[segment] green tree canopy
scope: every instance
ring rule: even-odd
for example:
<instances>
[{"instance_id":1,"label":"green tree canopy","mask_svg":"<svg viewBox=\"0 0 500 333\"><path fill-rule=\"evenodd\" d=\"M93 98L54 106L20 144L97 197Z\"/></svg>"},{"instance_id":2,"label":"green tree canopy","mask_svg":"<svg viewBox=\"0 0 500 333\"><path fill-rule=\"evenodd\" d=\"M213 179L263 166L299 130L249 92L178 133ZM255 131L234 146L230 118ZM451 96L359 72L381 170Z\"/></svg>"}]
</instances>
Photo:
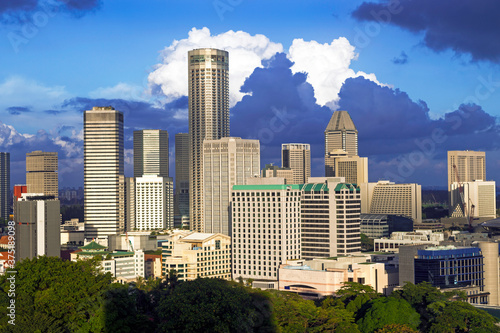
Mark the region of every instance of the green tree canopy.
<instances>
[{"instance_id":1,"label":"green tree canopy","mask_svg":"<svg viewBox=\"0 0 500 333\"><path fill-rule=\"evenodd\" d=\"M360 330L365 333L370 333L376 330L384 328L384 326L391 324L400 324L405 325L413 329L417 329L420 323L420 316L411 306L408 302L402 299L398 299L389 297L383 297L370 301L367 305L361 312L361 317L357 322Z\"/></svg>"}]
</instances>

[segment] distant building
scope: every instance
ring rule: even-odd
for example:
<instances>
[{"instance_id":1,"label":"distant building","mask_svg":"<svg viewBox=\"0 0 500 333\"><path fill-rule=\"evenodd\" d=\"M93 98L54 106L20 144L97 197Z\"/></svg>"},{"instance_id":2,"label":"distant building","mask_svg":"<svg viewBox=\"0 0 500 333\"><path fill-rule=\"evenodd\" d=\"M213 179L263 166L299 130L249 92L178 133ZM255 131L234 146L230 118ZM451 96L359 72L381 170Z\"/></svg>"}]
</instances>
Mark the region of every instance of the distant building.
<instances>
[{"instance_id":1,"label":"distant building","mask_svg":"<svg viewBox=\"0 0 500 333\"><path fill-rule=\"evenodd\" d=\"M145 277L148 278L150 277L155 278L161 278L162 276L162 270L161 255L146 254L144 255L145 259Z\"/></svg>"},{"instance_id":2,"label":"distant building","mask_svg":"<svg viewBox=\"0 0 500 333\"><path fill-rule=\"evenodd\" d=\"M16 212L15 216L16 228L16 245L15 243L16 262L26 259L32 259L42 255L59 257L61 248L60 235L60 201L52 196L48 196L26 193L16 202Z\"/></svg>"},{"instance_id":3,"label":"distant building","mask_svg":"<svg viewBox=\"0 0 500 333\"><path fill-rule=\"evenodd\" d=\"M0 218L1 218L7 221L9 220L10 210L11 197L10 190L10 153L6 152L0 152Z\"/></svg>"},{"instance_id":4,"label":"distant building","mask_svg":"<svg viewBox=\"0 0 500 333\"><path fill-rule=\"evenodd\" d=\"M339 150L346 153L345 157L358 156L358 132L348 112L346 111L334 111L325 131L325 176L330 177L339 176L335 171L335 159L342 156L337 155Z\"/></svg>"},{"instance_id":5,"label":"distant building","mask_svg":"<svg viewBox=\"0 0 500 333\"><path fill-rule=\"evenodd\" d=\"M377 238L388 237L394 232L399 231L404 231L409 232L413 231L413 220L407 217L403 216L392 215L382 214L361 214L360 216L361 224L360 228L362 234L364 234L368 237L373 239Z\"/></svg>"},{"instance_id":6,"label":"distant building","mask_svg":"<svg viewBox=\"0 0 500 333\"><path fill-rule=\"evenodd\" d=\"M500 277L499 254L499 244L495 242L482 241L484 242L479 242L478 246L481 250L482 256L483 254L484 271L483 275L484 279L484 292L489 293L488 301L488 305L496 306L500 306Z\"/></svg>"},{"instance_id":7,"label":"distant building","mask_svg":"<svg viewBox=\"0 0 500 333\"><path fill-rule=\"evenodd\" d=\"M190 138L188 133L177 133L175 136L175 183L174 206L174 223L175 227L180 227L189 226L189 159L190 147L189 142Z\"/></svg>"},{"instance_id":8,"label":"distant building","mask_svg":"<svg viewBox=\"0 0 500 333\"><path fill-rule=\"evenodd\" d=\"M233 279L240 277L244 279L272 280L277 282L277 277L279 265L287 260L300 259L301 255L301 204L300 199L302 185L237 185L233 186L231 200L232 239L232 272Z\"/></svg>"},{"instance_id":9,"label":"distant building","mask_svg":"<svg viewBox=\"0 0 500 333\"><path fill-rule=\"evenodd\" d=\"M204 198L204 233L221 233L231 236L230 217L229 209L232 186L237 184L244 185L247 178L260 173L260 145L258 140L250 140L232 137L227 137L217 140L204 140L203 145Z\"/></svg>"},{"instance_id":10,"label":"distant building","mask_svg":"<svg viewBox=\"0 0 500 333\"><path fill-rule=\"evenodd\" d=\"M218 233L214 234L190 232L176 234L162 243L162 274L167 276L170 270L175 270L180 281L190 281L199 278L217 278L231 280L231 240L229 236Z\"/></svg>"},{"instance_id":11,"label":"distant building","mask_svg":"<svg viewBox=\"0 0 500 333\"><path fill-rule=\"evenodd\" d=\"M124 207L125 215L124 219L125 221L125 230L130 231L136 230L136 183L135 185L136 179L133 177L125 177L125 184L124 191L125 203Z\"/></svg>"},{"instance_id":12,"label":"distant building","mask_svg":"<svg viewBox=\"0 0 500 333\"><path fill-rule=\"evenodd\" d=\"M306 183L311 175L311 163L310 146L309 144L293 143L287 144L282 144L282 157L281 159L283 168L290 168L293 173L293 184L302 184Z\"/></svg>"},{"instance_id":13,"label":"distant building","mask_svg":"<svg viewBox=\"0 0 500 333\"><path fill-rule=\"evenodd\" d=\"M368 158L357 156L338 158L335 161L335 177L344 177L346 182L355 184L366 183L368 182Z\"/></svg>"},{"instance_id":14,"label":"distant building","mask_svg":"<svg viewBox=\"0 0 500 333\"><path fill-rule=\"evenodd\" d=\"M41 193L50 196L58 197L58 159L57 152L50 152L35 151L26 154L26 177L27 193Z\"/></svg>"},{"instance_id":15,"label":"distant building","mask_svg":"<svg viewBox=\"0 0 500 333\"><path fill-rule=\"evenodd\" d=\"M471 215L475 218L481 218L485 217L492 218L496 218L496 185L495 181L485 181L478 180L470 182L465 182L461 184L455 182L450 185L450 191L451 207L454 207L451 217L467 217ZM463 191L463 199L460 197L462 196L461 191Z\"/></svg>"},{"instance_id":16,"label":"distant building","mask_svg":"<svg viewBox=\"0 0 500 333\"><path fill-rule=\"evenodd\" d=\"M444 241L444 233L434 233L430 230L420 230L413 232L393 232L390 238L382 238L374 240L374 250L382 252L399 252L399 247L407 245L417 245L438 246L440 242Z\"/></svg>"},{"instance_id":17,"label":"distant building","mask_svg":"<svg viewBox=\"0 0 500 333\"><path fill-rule=\"evenodd\" d=\"M285 168L277 166L270 164L266 164L264 168L262 169L261 176L263 178L284 178L286 184L293 184L293 178L294 180L293 171L289 168Z\"/></svg>"},{"instance_id":18,"label":"distant building","mask_svg":"<svg viewBox=\"0 0 500 333\"><path fill-rule=\"evenodd\" d=\"M361 190L361 214L379 214L400 215L412 218L414 222L419 223L422 221L421 185L415 184L397 184L387 181L380 181L376 183L364 183L360 184Z\"/></svg>"},{"instance_id":19,"label":"distant building","mask_svg":"<svg viewBox=\"0 0 500 333\"><path fill-rule=\"evenodd\" d=\"M134 131L134 178L142 177L144 175L156 175L162 177L169 177L169 147L168 132L164 130L150 129Z\"/></svg>"}]
</instances>

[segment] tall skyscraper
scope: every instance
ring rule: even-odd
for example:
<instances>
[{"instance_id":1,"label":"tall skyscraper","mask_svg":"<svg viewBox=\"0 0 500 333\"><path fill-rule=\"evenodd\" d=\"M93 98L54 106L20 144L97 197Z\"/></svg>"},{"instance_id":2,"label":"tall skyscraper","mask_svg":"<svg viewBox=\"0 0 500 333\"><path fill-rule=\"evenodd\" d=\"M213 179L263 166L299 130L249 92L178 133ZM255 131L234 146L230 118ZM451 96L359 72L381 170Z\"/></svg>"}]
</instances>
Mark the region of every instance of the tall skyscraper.
<instances>
[{"instance_id":1,"label":"tall skyscraper","mask_svg":"<svg viewBox=\"0 0 500 333\"><path fill-rule=\"evenodd\" d=\"M290 168L293 172L293 184L302 184L306 183L311 175L311 167L310 144L291 143L287 144L282 144L282 168Z\"/></svg>"},{"instance_id":2,"label":"tall skyscraper","mask_svg":"<svg viewBox=\"0 0 500 333\"><path fill-rule=\"evenodd\" d=\"M177 133L175 136L175 184L174 207L174 225L177 227L181 227L189 224L189 158L190 150L189 139L190 141L189 133Z\"/></svg>"},{"instance_id":3,"label":"tall skyscraper","mask_svg":"<svg viewBox=\"0 0 500 333\"><path fill-rule=\"evenodd\" d=\"M229 136L229 65L228 52L220 50L207 48L188 51L188 78L189 112L190 158L189 172L190 176L189 188L190 204L190 225L192 230L202 232L204 228L204 219L203 214L204 206L203 183L203 140L214 140Z\"/></svg>"},{"instance_id":4,"label":"tall skyscraper","mask_svg":"<svg viewBox=\"0 0 500 333\"><path fill-rule=\"evenodd\" d=\"M168 132L164 130L147 129L147 130L134 131L133 135L134 137L134 177L141 177L144 175L155 175L163 177L169 177L169 153Z\"/></svg>"},{"instance_id":5,"label":"tall skyscraper","mask_svg":"<svg viewBox=\"0 0 500 333\"><path fill-rule=\"evenodd\" d=\"M350 157L340 157L335 160L335 177L343 177L347 183L359 184L368 182L368 158L356 156Z\"/></svg>"},{"instance_id":6,"label":"tall skyscraper","mask_svg":"<svg viewBox=\"0 0 500 333\"><path fill-rule=\"evenodd\" d=\"M58 159L57 152L52 152L35 151L26 154L26 177L27 193L41 193L50 196L58 197Z\"/></svg>"},{"instance_id":7,"label":"tall skyscraper","mask_svg":"<svg viewBox=\"0 0 500 333\"><path fill-rule=\"evenodd\" d=\"M341 150L347 153L347 157L358 156L358 132L348 112L346 111L334 111L325 131L325 173L326 177L339 176L335 174L335 158L339 156L331 152L337 150Z\"/></svg>"},{"instance_id":8,"label":"tall skyscraper","mask_svg":"<svg viewBox=\"0 0 500 333\"><path fill-rule=\"evenodd\" d=\"M135 219L135 228L139 230L161 230L173 227L173 182L171 177L162 177L155 175L144 175L135 179L135 204L136 208Z\"/></svg>"},{"instance_id":9,"label":"tall skyscraper","mask_svg":"<svg viewBox=\"0 0 500 333\"><path fill-rule=\"evenodd\" d=\"M204 233L220 233L231 236L229 207L231 199L231 191L233 185L246 185L246 179L255 175L259 175L260 169L260 144L258 140L251 140L232 137L228 137L217 140L205 140L203 144L204 148L203 160L204 186Z\"/></svg>"},{"instance_id":10,"label":"tall skyscraper","mask_svg":"<svg viewBox=\"0 0 500 333\"><path fill-rule=\"evenodd\" d=\"M448 151L448 189L450 190L452 183L457 182L456 172L457 170L460 182L471 182L477 180L486 180L485 152L477 151Z\"/></svg>"},{"instance_id":11,"label":"tall skyscraper","mask_svg":"<svg viewBox=\"0 0 500 333\"><path fill-rule=\"evenodd\" d=\"M111 107L95 107L84 112L84 208L85 230L87 238L103 237L116 234L124 231L124 193L125 189L124 170L124 147L123 124L123 113Z\"/></svg>"},{"instance_id":12,"label":"tall skyscraper","mask_svg":"<svg viewBox=\"0 0 500 333\"><path fill-rule=\"evenodd\" d=\"M9 220L10 210L10 198L11 200L10 191L10 153L6 152L0 152L0 218L5 220Z\"/></svg>"}]
</instances>

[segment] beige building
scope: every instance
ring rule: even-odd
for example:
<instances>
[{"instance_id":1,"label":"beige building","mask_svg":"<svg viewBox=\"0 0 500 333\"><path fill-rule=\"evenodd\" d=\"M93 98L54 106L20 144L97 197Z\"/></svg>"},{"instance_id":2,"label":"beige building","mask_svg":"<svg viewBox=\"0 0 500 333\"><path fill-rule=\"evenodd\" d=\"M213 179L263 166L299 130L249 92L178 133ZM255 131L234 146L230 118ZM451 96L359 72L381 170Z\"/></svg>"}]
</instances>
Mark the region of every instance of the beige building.
<instances>
[{"instance_id":1,"label":"beige building","mask_svg":"<svg viewBox=\"0 0 500 333\"><path fill-rule=\"evenodd\" d=\"M291 169L293 173L293 184L302 184L306 183L308 179L311 175L311 165L310 144L290 143L288 144L282 144L282 167Z\"/></svg>"},{"instance_id":2,"label":"beige building","mask_svg":"<svg viewBox=\"0 0 500 333\"><path fill-rule=\"evenodd\" d=\"M247 178L259 174L260 170L260 144L258 140L251 140L234 137L227 137L217 140L205 140L203 144L204 202L204 233L220 233L231 236L229 209L232 186L237 184L244 185Z\"/></svg>"},{"instance_id":3,"label":"beige building","mask_svg":"<svg viewBox=\"0 0 500 333\"><path fill-rule=\"evenodd\" d=\"M484 292L489 293L488 301L488 305L496 306L500 306L500 282L499 249L499 244L495 242L479 242L479 247L481 251L484 258L483 260L484 266Z\"/></svg>"},{"instance_id":4,"label":"beige building","mask_svg":"<svg viewBox=\"0 0 500 333\"><path fill-rule=\"evenodd\" d=\"M340 150L346 152L348 157L357 156L358 154L358 132L348 112L346 111L334 111L325 131L325 176L328 177L338 176L335 172L335 157L336 153L334 151Z\"/></svg>"},{"instance_id":5,"label":"beige building","mask_svg":"<svg viewBox=\"0 0 500 333\"><path fill-rule=\"evenodd\" d=\"M270 164L266 164L264 168L262 169L261 173L261 177L264 178L282 178L284 179L286 184L293 184L293 172L290 168L286 168L280 167Z\"/></svg>"},{"instance_id":6,"label":"beige building","mask_svg":"<svg viewBox=\"0 0 500 333\"><path fill-rule=\"evenodd\" d=\"M399 282L398 270L393 267L388 267L384 262L367 262L367 256L351 256L328 259L296 260L289 260L284 264L280 265L279 274L279 290L294 292L300 295L315 296L320 297L334 295L337 291L343 287L345 282L356 282L362 284L371 286L376 291L385 295L389 295Z\"/></svg>"},{"instance_id":7,"label":"beige building","mask_svg":"<svg viewBox=\"0 0 500 333\"><path fill-rule=\"evenodd\" d=\"M231 208L232 234L233 251L232 256L232 272L233 279L240 277L244 279L272 280L276 281L279 265L289 259L300 259L301 252L300 227L300 208L301 185L280 184L272 185L233 185Z\"/></svg>"},{"instance_id":8,"label":"beige building","mask_svg":"<svg viewBox=\"0 0 500 333\"><path fill-rule=\"evenodd\" d=\"M444 241L444 233L438 232L432 232L432 230L418 230L420 231L408 232L393 232L389 238L382 238L374 240L374 250L382 252L399 252L399 247L403 246L412 245L419 245L438 246L440 242Z\"/></svg>"},{"instance_id":9,"label":"beige building","mask_svg":"<svg viewBox=\"0 0 500 333\"><path fill-rule=\"evenodd\" d=\"M125 202L124 209L125 215L124 219L125 223L125 229L128 231L132 231L136 229L135 210L136 210L135 201L135 195L136 197L135 188L135 177L125 177L125 188L124 192Z\"/></svg>"},{"instance_id":10,"label":"beige building","mask_svg":"<svg viewBox=\"0 0 500 333\"><path fill-rule=\"evenodd\" d=\"M120 233L124 231L124 193L125 189L124 170L124 156L123 113L111 107L95 107L84 112L84 208L85 230L87 238L105 237L109 235Z\"/></svg>"},{"instance_id":11,"label":"beige building","mask_svg":"<svg viewBox=\"0 0 500 333\"><path fill-rule=\"evenodd\" d=\"M58 159L57 152L52 152L35 151L26 154L26 184L28 193L42 193L46 195L58 197Z\"/></svg>"},{"instance_id":12,"label":"beige building","mask_svg":"<svg viewBox=\"0 0 500 333\"><path fill-rule=\"evenodd\" d=\"M162 243L162 275L168 275L169 271L173 269L177 272L179 280L184 281L194 280L199 277L202 278L217 278L230 280L231 276L231 241L230 237L222 234L211 234L205 233L191 232L189 233L178 233Z\"/></svg>"},{"instance_id":13,"label":"beige building","mask_svg":"<svg viewBox=\"0 0 500 333\"><path fill-rule=\"evenodd\" d=\"M168 132L164 130L150 129L133 132L134 164L134 177L136 178L145 175L155 175L163 177L169 177L169 149Z\"/></svg>"},{"instance_id":14,"label":"beige building","mask_svg":"<svg viewBox=\"0 0 500 333\"><path fill-rule=\"evenodd\" d=\"M177 133L175 136L175 184L174 207L174 223L176 227L189 226L189 161L190 146L189 142L190 138L188 133Z\"/></svg>"},{"instance_id":15,"label":"beige building","mask_svg":"<svg viewBox=\"0 0 500 333\"><path fill-rule=\"evenodd\" d=\"M360 227L360 188L355 184L345 183L343 178L310 177L308 183L301 188L301 258L308 259L320 257L334 257L338 255L348 255L361 252Z\"/></svg>"},{"instance_id":16,"label":"beige building","mask_svg":"<svg viewBox=\"0 0 500 333\"><path fill-rule=\"evenodd\" d=\"M145 175L135 179L135 229L140 230L160 230L173 228L173 180L169 177L162 177L155 175Z\"/></svg>"},{"instance_id":17,"label":"beige building","mask_svg":"<svg viewBox=\"0 0 500 333\"><path fill-rule=\"evenodd\" d=\"M421 223L422 219L421 185L415 184L397 184L387 181L380 181L376 183L364 183L360 184L361 190L361 214L379 214L402 215L413 219L414 222Z\"/></svg>"},{"instance_id":18,"label":"beige building","mask_svg":"<svg viewBox=\"0 0 500 333\"><path fill-rule=\"evenodd\" d=\"M455 182L471 182L477 180L486 180L485 152L477 151L448 151L448 188L451 189L451 184Z\"/></svg>"},{"instance_id":19,"label":"beige building","mask_svg":"<svg viewBox=\"0 0 500 333\"><path fill-rule=\"evenodd\" d=\"M196 49L188 52L188 86L189 108L190 161L189 170L189 183L190 225L192 230L200 231L204 230L203 159L203 140L215 140L229 136L229 65L228 52L220 50L206 48L204 49Z\"/></svg>"},{"instance_id":20,"label":"beige building","mask_svg":"<svg viewBox=\"0 0 500 333\"><path fill-rule=\"evenodd\" d=\"M161 255L144 254L145 274L145 278L150 278L148 277L157 278L161 278L162 276L162 270Z\"/></svg>"},{"instance_id":21,"label":"beige building","mask_svg":"<svg viewBox=\"0 0 500 333\"><path fill-rule=\"evenodd\" d=\"M475 218L482 218L487 217L492 218L496 218L496 185L495 181L486 181L476 180L478 181L465 182L461 184L463 188L463 196L464 202L462 202L460 191L460 184L455 182L450 185L450 189L451 207L454 207L452 214L452 217L467 217L471 215Z\"/></svg>"},{"instance_id":22,"label":"beige building","mask_svg":"<svg viewBox=\"0 0 500 333\"><path fill-rule=\"evenodd\" d=\"M341 177L345 178L345 183L359 184L368 182L368 158L356 156L350 157L335 158L335 171L336 177Z\"/></svg>"}]
</instances>

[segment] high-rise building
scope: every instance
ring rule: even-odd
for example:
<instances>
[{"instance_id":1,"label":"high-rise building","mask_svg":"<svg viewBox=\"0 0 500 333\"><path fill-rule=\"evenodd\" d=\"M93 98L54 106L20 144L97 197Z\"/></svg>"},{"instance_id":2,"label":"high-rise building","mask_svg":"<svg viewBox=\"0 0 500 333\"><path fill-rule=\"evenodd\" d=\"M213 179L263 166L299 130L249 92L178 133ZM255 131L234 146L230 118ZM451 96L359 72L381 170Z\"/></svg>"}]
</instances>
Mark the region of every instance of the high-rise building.
<instances>
[{"instance_id":1,"label":"high-rise building","mask_svg":"<svg viewBox=\"0 0 500 333\"><path fill-rule=\"evenodd\" d=\"M452 182L470 182L478 180L486 180L485 152L477 151L448 151L448 189L450 190Z\"/></svg>"},{"instance_id":2,"label":"high-rise building","mask_svg":"<svg viewBox=\"0 0 500 333\"><path fill-rule=\"evenodd\" d=\"M376 183L364 183L360 184L361 190L361 214L380 214L401 215L411 218L415 223L420 223L422 220L421 185L415 184L397 184L387 181L380 181Z\"/></svg>"},{"instance_id":3,"label":"high-rise building","mask_svg":"<svg viewBox=\"0 0 500 333\"><path fill-rule=\"evenodd\" d=\"M354 184L367 183L368 181L368 158L356 156L348 157L337 158L335 161L335 173L336 177L341 177L345 178L345 182Z\"/></svg>"},{"instance_id":4,"label":"high-rise building","mask_svg":"<svg viewBox=\"0 0 500 333\"><path fill-rule=\"evenodd\" d=\"M301 193L301 257L308 259L319 257L335 257L339 255L348 255L361 252L360 225L360 187L355 184L345 183L343 178L313 177L309 179L310 183L304 184Z\"/></svg>"},{"instance_id":5,"label":"high-rise building","mask_svg":"<svg viewBox=\"0 0 500 333\"><path fill-rule=\"evenodd\" d=\"M339 176L335 174L335 156L330 154L335 150L341 150L347 153L347 157L358 156L358 132L348 112L346 111L334 111L325 131L325 173L326 177Z\"/></svg>"},{"instance_id":6,"label":"high-rise building","mask_svg":"<svg viewBox=\"0 0 500 333\"><path fill-rule=\"evenodd\" d=\"M203 144L204 202L204 233L220 233L231 236L229 207L231 195L232 186L237 184L242 185L246 184L246 179L255 175L259 175L260 169L260 144L258 140L251 140L232 137L228 137L217 140L205 140Z\"/></svg>"},{"instance_id":7,"label":"high-rise building","mask_svg":"<svg viewBox=\"0 0 500 333\"><path fill-rule=\"evenodd\" d=\"M293 184L302 184L306 183L311 175L311 167L310 144L290 143L288 144L282 144L282 168L290 168L293 172Z\"/></svg>"},{"instance_id":8,"label":"high-rise building","mask_svg":"<svg viewBox=\"0 0 500 333\"><path fill-rule=\"evenodd\" d=\"M188 52L188 78L189 112L190 158L189 172L190 224L192 230L202 232L204 228L204 219L203 214L204 206L203 183L203 140L214 140L229 136L229 65L228 52L220 50L206 48L204 49L196 49Z\"/></svg>"},{"instance_id":9,"label":"high-rise building","mask_svg":"<svg viewBox=\"0 0 500 333\"><path fill-rule=\"evenodd\" d=\"M135 200L136 193L135 192L135 177L125 177L125 190L124 194L125 200L125 230L130 231L136 230L136 223L135 218L136 214L135 209L136 209Z\"/></svg>"},{"instance_id":10,"label":"high-rise building","mask_svg":"<svg viewBox=\"0 0 500 333\"><path fill-rule=\"evenodd\" d=\"M301 204L300 199L302 185L280 184L282 185L234 185L231 198L232 229L232 259L233 279L240 277L247 279L272 280L276 281L279 265L291 259L300 259L301 253L300 228Z\"/></svg>"},{"instance_id":11,"label":"high-rise building","mask_svg":"<svg viewBox=\"0 0 500 333\"><path fill-rule=\"evenodd\" d=\"M495 181L482 181L478 180L475 181L460 183L455 182L451 184L450 191L451 207L454 207L451 216L454 217L466 217L471 216L475 218L496 218L496 185ZM463 194L463 203L462 200L461 190Z\"/></svg>"},{"instance_id":12,"label":"high-rise building","mask_svg":"<svg viewBox=\"0 0 500 333\"><path fill-rule=\"evenodd\" d=\"M0 218L8 221L10 213L10 204L11 200L10 191L10 153L6 152L0 152Z\"/></svg>"},{"instance_id":13,"label":"high-rise building","mask_svg":"<svg viewBox=\"0 0 500 333\"><path fill-rule=\"evenodd\" d=\"M28 193L42 193L46 195L58 197L58 159L57 152L52 152L35 151L26 154L26 184Z\"/></svg>"},{"instance_id":14,"label":"high-rise building","mask_svg":"<svg viewBox=\"0 0 500 333\"><path fill-rule=\"evenodd\" d=\"M103 237L120 233L124 231L124 193L125 189L124 170L124 147L123 124L123 113L111 107L95 107L84 112L84 213L86 238Z\"/></svg>"},{"instance_id":15,"label":"high-rise building","mask_svg":"<svg viewBox=\"0 0 500 333\"><path fill-rule=\"evenodd\" d=\"M169 177L169 163L168 132L164 130L146 129L148 130L133 131L134 140L133 144L134 152L134 177L141 177L144 175L155 175L163 177Z\"/></svg>"},{"instance_id":16,"label":"high-rise building","mask_svg":"<svg viewBox=\"0 0 500 333\"><path fill-rule=\"evenodd\" d=\"M60 201L52 196L47 196L35 194L24 193L16 203L15 221L16 229L16 262L25 259L32 259L42 255L59 257L61 244L60 239Z\"/></svg>"},{"instance_id":17,"label":"high-rise building","mask_svg":"<svg viewBox=\"0 0 500 333\"><path fill-rule=\"evenodd\" d=\"M174 223L175 227L189 226L189 158L190 150L189 139L190 141L189 133L177 133L175 136L175 184L174 207Z\"/></svg>"},{"instance_id":18,"label":"high-rise building","mask_svg":"<svg viewBox=\"0 0 500 333\"><path fill-rule=\"evenodd\" d=\"M286 168L280 167L270 164L266 164L264 168L262 169L261 176L263 178L276 178L276 177L284 179L286 184L293 184L293 172L290 168Z\"/></svg>"},{"instance_id":19,"label":"high-rise building","mask_svg":"<svg viewBox=\"0 0 500 333\"><path fill-rule=\"evenodd\" d=\"M135 185L135 204L136 208L135 219L135 228L139 230L160 230L173 228L173 180L169 177L162 177L155 175L146 175L136 178Z\"/></svg>"}]
</instances>

